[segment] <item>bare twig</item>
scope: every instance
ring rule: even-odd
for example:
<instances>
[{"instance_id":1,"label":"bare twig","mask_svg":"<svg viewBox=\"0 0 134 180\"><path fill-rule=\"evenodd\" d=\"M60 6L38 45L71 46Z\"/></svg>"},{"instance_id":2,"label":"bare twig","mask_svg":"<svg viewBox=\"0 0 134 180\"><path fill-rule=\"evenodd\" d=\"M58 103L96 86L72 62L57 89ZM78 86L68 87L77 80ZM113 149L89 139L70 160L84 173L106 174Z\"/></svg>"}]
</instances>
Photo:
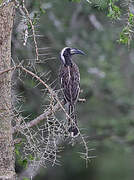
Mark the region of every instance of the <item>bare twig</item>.
<instances>
[{"instance_id":1,"label":"bare twig","mask_svg":"<svg viewBox=\"0 0 134 180\"><path fill-rule=\"evenodd\" d=\"M12 67L8 69L6 69L2 71L0 71L0 75L1 75L8 72L16 69L16 65L15 67Z\"/></svg>"},{"instance_id":2,"label":"bare twig","mask_svg":"<svg viewBox=\"0 0 134 180\"><path fill-rule=\"evenodd\" d=\"M37 61L39 61L39 55L37 41L36 39L35 28L31 19L28 11L26 7L25 6L24 1L23 3L23 8L26 13L27 17L32 29L33 38L35 46L36 58Z\"/></svg>"},{"instance_id":3,"label":"bare twig","mask_svg":"<svg viewBox=\"0 0 134 180\"><path fill-rule=\"evenodd\" d=\"M35 32L35 28L33 24L32 19L31 20L30 15L26 7L25 8L25 4L24 0L22 1L22 5L21 6L18 0L14 0L16 4L16 5L20 11L20 13L21 13L23 17L25 17L30 24L31 26L33 39L35 48L36 60L39 61L39 48L38 48L36 36L37 36ZM24 37L24 41L23 45L25 46L28 38L29 37L31 36L28 36L28 28L25 29Z\"/></svg>"}]
</instances>

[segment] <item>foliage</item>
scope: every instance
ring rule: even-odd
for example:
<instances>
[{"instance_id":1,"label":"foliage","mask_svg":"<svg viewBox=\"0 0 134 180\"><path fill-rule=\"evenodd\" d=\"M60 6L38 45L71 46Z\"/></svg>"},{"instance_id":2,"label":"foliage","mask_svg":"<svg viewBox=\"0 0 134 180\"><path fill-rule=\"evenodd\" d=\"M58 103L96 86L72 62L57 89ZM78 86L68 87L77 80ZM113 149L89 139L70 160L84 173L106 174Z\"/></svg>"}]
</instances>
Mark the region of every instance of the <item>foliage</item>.
<instances>
[{"instance_id":1,"label":"foliage","mask_svg":"<svg viewBox=\"0 0 134 180\"><path fill-rule=\"evenodd\" d=\"M130 37L129 28L128 27L124 27L121 33L120 34L120 38L118 42L119 42L123 44L129 44L130 39L128 38Z\"/></svg>"},{"instance_id":2,"label":"foliage","mask_svg":"<svg viewBox=\"0 0 134 180\"><path fill-rule=\"evenodd\" d=\"M115 3L111 2L109 4L109 11L107 16L114 20L119 19L120 15L121 15L120 8L117 6L113 4Z\"/></svg>"},{"instance_id":3,"label":"foliage","mask_svg":"<svg viewBox=\"0 0 134 180\"><path fill-rule=\"evenodd\" d=\"M21 144L16 144L15 147L16 160L18 163L18 164L24 168L26 168L28 164L28 160L26 159L22 159L22 156L20 152L21 150Z\"/></svg>"}]
</instances>

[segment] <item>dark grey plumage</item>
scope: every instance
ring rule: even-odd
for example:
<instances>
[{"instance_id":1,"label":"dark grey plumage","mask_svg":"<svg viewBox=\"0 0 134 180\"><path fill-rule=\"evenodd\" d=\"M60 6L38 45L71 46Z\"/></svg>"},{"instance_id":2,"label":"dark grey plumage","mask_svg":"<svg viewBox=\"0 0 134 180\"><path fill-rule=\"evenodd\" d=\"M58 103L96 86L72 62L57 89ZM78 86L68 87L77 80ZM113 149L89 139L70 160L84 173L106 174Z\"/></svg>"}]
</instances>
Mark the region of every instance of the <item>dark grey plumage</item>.
<instances>
[{"instance_id":1,"label":"dark grey plumage","mask_svg":"<svg viewBox=\"0 0 134 180\"><path fill-rule=\"evenodd\" d=\"M75 54L84 54L82 51L74 48L65 47L61 52L60 57L62 61L62 66L61 66L59 75L60 77L61 87L63 91L65 101L68 103L68 113L71 118L68 119L69 128L68 130L71 134L73 137L78 135L79 134L78 132L76 116L74 113L75 105L78 99L79 94L80 90L80 75L78 66L73 62L71 56Z\"/></svg>"}]
</instances>

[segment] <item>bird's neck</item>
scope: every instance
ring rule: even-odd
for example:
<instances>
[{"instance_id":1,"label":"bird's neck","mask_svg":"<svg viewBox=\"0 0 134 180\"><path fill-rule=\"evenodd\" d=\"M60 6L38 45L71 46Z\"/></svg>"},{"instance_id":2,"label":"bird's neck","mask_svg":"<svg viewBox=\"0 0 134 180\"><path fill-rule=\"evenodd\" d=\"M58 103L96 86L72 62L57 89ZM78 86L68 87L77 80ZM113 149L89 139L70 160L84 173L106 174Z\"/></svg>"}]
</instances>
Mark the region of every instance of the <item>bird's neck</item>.
<instances>
[{"instance_id":1,"label":"bird's neck","mask_svg":"<svg viewBox=\"0 0 134 180\"><path fill-rule=\"evenodd\" d=\"M73 62L72 64L72 60L71 57L66 57L65 60L65 66L72 66Z\"/></svg>"}]
</instances>

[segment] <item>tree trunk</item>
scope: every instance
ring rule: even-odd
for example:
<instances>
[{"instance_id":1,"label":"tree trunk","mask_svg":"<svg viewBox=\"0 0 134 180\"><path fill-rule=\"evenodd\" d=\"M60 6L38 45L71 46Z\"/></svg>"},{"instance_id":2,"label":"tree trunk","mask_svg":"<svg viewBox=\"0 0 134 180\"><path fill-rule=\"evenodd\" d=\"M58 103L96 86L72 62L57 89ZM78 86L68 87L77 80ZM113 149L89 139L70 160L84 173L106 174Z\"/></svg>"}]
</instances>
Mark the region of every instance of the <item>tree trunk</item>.
<instances>
[{"instance_id":1,"label":"tree trunk","mask_svg":"<svg viewBox=\"0 0 134 180\"><path fill-rule=\"evenodd\" d=\"M14 154L14 147L12 135L12 130L11 121L12 117L11 112L11 72L7 72L9 73L2 74L0 77L0 180L14 180L16 179L15 170L14 165L15 167ZM11 52L11 35L12 31L13 21L14 3L8 3L8 5L1 8L0 9L0 71L10 68Z\"/></svg>"}]
</instances>

